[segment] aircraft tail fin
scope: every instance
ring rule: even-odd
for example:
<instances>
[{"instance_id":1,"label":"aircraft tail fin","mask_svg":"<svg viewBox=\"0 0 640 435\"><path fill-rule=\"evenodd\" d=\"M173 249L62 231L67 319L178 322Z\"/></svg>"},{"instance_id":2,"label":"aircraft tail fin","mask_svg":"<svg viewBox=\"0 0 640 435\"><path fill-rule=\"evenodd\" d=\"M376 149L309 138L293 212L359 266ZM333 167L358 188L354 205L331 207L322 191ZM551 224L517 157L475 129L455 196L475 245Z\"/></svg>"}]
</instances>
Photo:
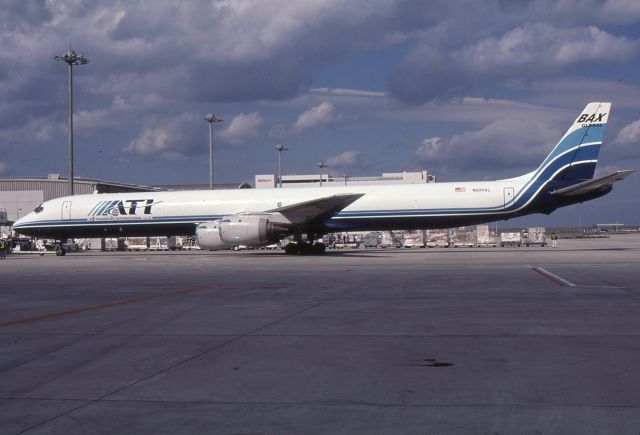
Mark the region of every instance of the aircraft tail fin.
<instances>
[{"instance_id":1,"label":"aircraft tail fin","mask_svg":"<svg viewBox=\"0 0 640 435\"><path fill-rule=\"evenodd\" d=\"M543 179L552 179L569 184L583 182L592 179L594 174L604 133L612 104L608 102L590 102L579 115L551 152L536 171L537 176Z\"/></svg>"}]
</instances>

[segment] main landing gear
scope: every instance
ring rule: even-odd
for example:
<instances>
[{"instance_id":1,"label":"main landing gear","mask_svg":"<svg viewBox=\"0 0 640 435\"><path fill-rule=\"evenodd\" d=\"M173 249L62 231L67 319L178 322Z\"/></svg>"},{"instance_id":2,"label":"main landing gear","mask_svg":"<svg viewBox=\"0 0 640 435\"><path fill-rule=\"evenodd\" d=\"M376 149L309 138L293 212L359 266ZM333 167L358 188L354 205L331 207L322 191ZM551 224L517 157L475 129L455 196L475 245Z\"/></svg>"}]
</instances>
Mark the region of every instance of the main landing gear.
<instances>
[{"instance_id":1,"label":"main landing gear","mask_svg":"<svg viewBox=\"0 0 640 435\"><path fill-rule=\"evenodd\" d=\"M324 243L320 242L314 242L315 238L315 233L308 233L306 236L306 242L302 242L302 233L298 233L294 235L295 241L286 245L284 249L286 255L321 255L325 253L326 247Z\"/></svg>"}]
</instances>

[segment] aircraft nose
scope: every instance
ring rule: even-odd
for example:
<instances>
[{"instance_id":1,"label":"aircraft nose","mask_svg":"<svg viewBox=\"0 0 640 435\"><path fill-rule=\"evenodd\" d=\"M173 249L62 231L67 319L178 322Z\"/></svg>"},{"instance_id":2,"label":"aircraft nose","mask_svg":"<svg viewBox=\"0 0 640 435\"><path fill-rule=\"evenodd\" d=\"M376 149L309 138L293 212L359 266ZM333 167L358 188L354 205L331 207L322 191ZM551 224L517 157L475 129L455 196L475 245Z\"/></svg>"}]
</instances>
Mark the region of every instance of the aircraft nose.
<instances>
[{"instance_id":1,"label":"aircraft nose","mask_svg":"<svg viewBox=\"0 0 640 435\"><path fill-rule=\"evenodd\" d=\"M28 214L20 218L14 222L13 227L15 229L17 229L23 226L28 222L29 222L31 213Z\"/></svg>"}]
</instances>

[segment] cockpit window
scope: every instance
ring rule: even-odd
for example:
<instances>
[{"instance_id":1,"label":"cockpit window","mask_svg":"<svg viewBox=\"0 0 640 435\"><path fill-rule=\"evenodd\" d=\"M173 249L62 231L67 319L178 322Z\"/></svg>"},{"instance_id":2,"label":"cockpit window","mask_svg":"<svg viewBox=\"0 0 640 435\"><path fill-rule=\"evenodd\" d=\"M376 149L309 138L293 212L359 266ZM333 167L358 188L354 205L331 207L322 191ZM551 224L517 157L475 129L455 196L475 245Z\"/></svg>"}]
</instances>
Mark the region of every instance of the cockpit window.
<instances>
[{"instance_id":1,"label":"cockpit window","mask_svg":"<svg viewBox=\"0 0 640 435\"><path fill-rule=\"evenodd\" d=\"M42 212L44 209L43 205L41 203L39 206L34 209L34 211L36 214Z\"/></svg>"}]
</instances>

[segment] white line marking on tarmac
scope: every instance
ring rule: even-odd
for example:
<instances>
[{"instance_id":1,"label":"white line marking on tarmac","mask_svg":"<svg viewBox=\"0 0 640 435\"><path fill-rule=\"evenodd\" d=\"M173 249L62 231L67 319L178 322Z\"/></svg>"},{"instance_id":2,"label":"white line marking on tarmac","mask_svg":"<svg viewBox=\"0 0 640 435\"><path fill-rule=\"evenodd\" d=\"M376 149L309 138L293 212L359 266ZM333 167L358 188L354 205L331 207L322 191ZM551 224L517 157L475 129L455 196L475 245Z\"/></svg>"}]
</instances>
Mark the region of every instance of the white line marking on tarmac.
<instances>
[{"instance_id":1,"label":"white line marking on tarmac","mask_svg":"<svg viewBox=\"0 0 640 435\"><path fill-rule=\"evenodd\" d=\"M541 267L535 267L534 269L546 276L553 279L562 284L566 286L574 287L577 285L573 283L547 270Z\"/></svg>"},{"instance_id":2,"label":"white line marking on tarmac","mask_svg":"<svg viewBox=\"0 0 640 435\"><path fill-rule=\"evenodd\" d=\"M626 289L626 287L615 286L607 285L579 285L579 287L590 288L603 288L622 289Z\"/></svg>"}]
</instances>

